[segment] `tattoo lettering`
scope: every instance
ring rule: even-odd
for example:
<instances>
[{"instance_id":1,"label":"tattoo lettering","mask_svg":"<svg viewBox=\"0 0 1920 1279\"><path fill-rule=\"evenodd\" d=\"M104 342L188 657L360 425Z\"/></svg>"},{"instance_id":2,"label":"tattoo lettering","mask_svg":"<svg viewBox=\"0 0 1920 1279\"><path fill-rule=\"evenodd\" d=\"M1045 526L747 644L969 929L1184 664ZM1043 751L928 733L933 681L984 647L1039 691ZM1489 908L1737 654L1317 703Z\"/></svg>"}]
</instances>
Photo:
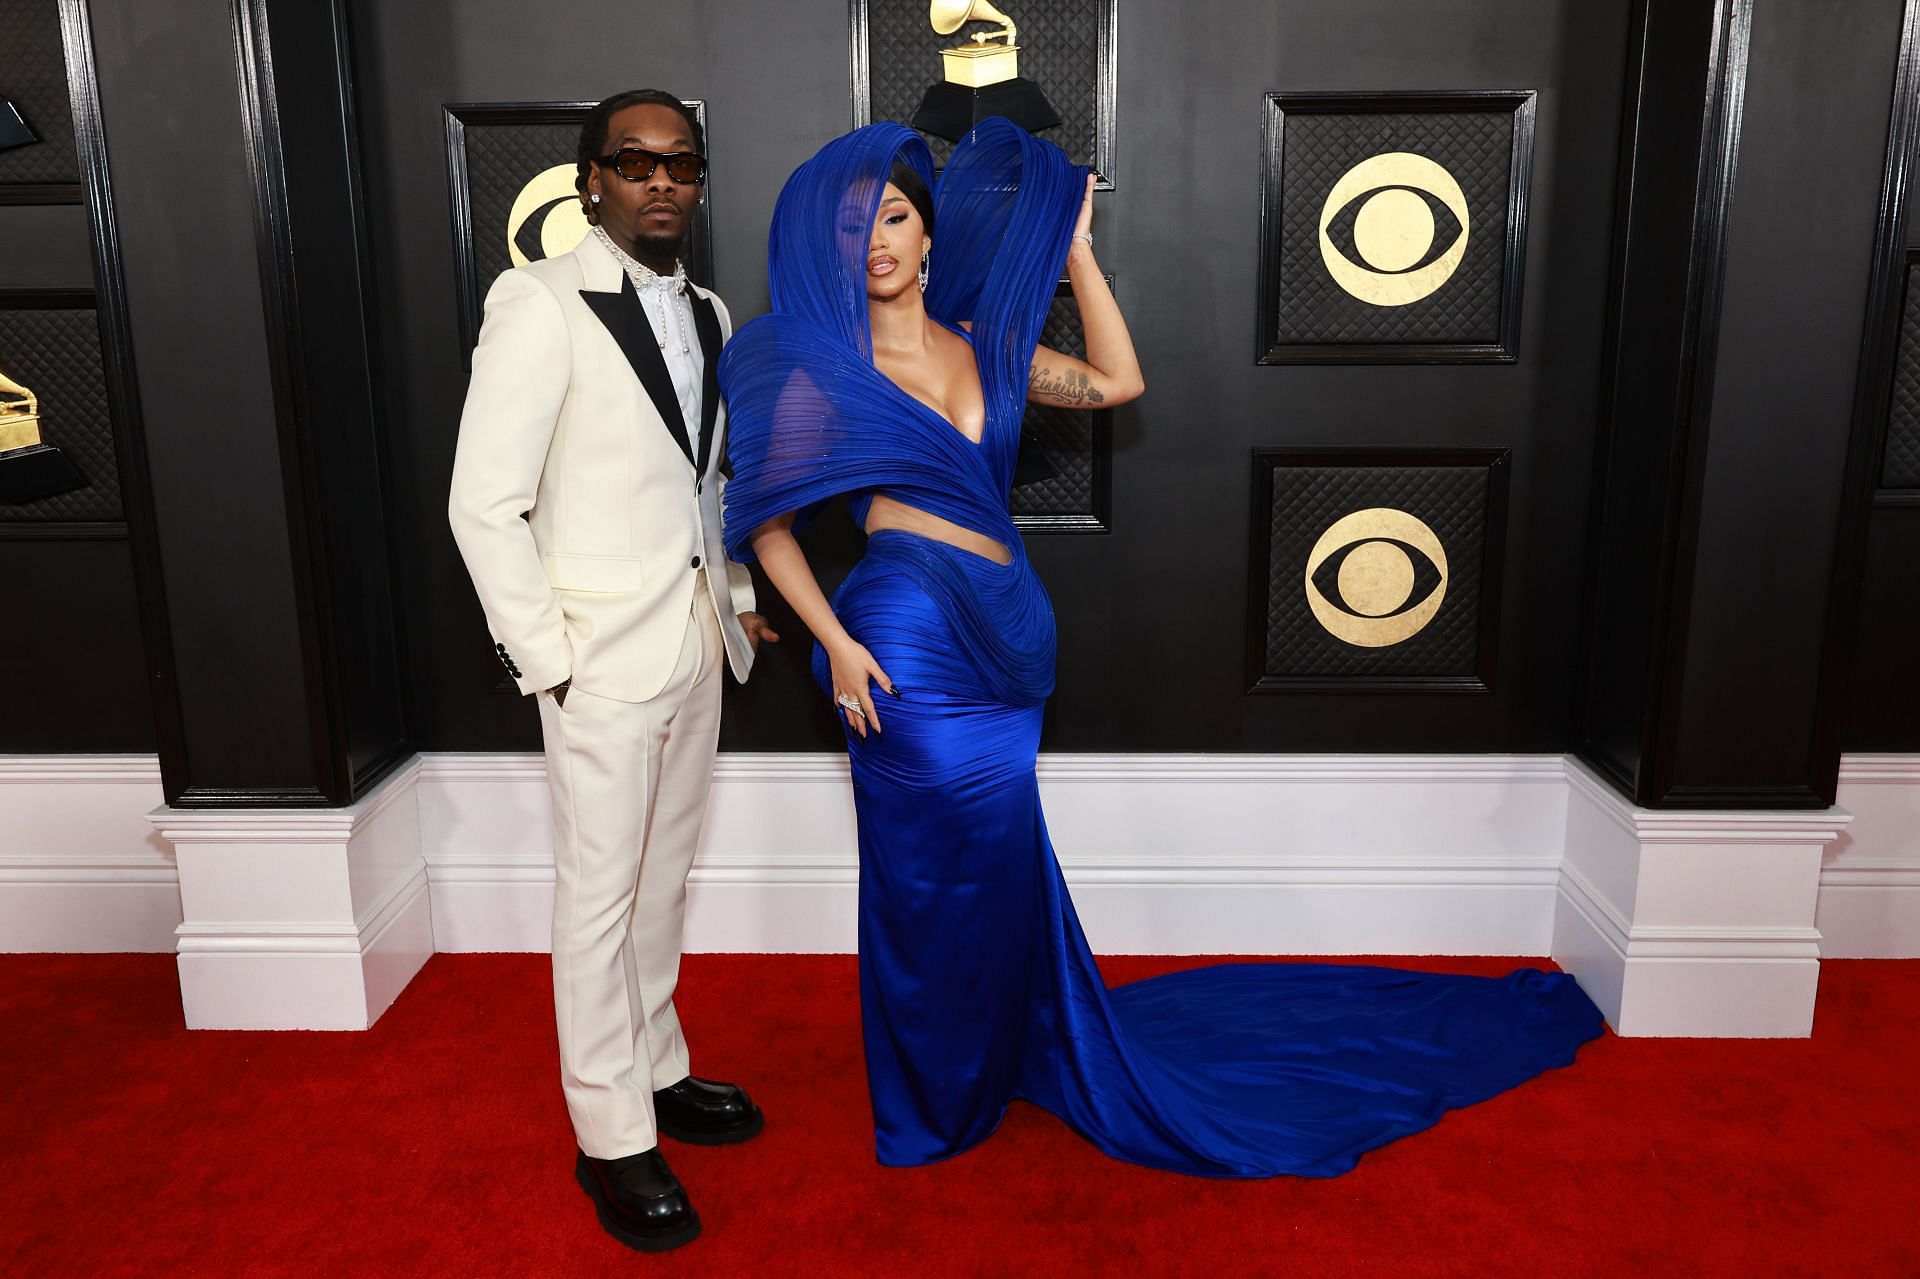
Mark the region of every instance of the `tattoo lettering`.
<instances>
[{"instance_id":1,"label":"tattoo lettering","mask_svg":"<svg viewBox=\"0 0 1920 1279\"><path fill-rule=\"evenodd\" d=\"M1030 395L1044 396L1062 405L1071 406L1102 403L1104 398L1100 391L1091 385L1085 373L1071 367L1061 373L1036 363L1030 370Z\"/></svg>"}]
</instances>

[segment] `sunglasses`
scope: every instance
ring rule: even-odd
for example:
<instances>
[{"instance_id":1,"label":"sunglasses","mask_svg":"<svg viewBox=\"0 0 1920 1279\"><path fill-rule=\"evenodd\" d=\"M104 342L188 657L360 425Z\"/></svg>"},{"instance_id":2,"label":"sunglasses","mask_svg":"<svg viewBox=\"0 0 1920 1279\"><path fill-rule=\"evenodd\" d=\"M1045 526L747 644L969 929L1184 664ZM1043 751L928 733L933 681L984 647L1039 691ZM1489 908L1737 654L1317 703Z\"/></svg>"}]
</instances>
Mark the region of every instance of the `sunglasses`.
<instances>
[{"instance_id":1,"label":"sunglasses","mask_svg":"<svg viewBox=\"0 0 1920 1279\"><path fill-rule=\"evenodd\" d=\"M700 184L704 182L707 162L705 156L692 152L660 153L636 147L626 147L595 159L600 165L612 168L624 181L637 182L648 180L663 163L673 181L683 184Z\"/></svg>"}]
</instances>

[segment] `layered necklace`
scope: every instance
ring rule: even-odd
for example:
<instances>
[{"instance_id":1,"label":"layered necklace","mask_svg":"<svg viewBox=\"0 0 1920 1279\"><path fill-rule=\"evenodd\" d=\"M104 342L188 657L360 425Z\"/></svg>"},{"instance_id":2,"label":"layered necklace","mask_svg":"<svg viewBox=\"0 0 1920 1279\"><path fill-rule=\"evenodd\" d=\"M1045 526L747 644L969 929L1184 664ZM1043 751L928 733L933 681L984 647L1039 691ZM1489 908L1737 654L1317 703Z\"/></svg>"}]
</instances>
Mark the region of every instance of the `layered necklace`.
<instances>
[{"instance_id":1,"label":"layered necklace","mask_svg":"<svg viewBox=\"0 0 1920 1279\"><path fill-rule=\"evenodd\" d=\"M677 260L672 276L662 276L635 259L621 248L601 226L593 225L592 232L615 257L633 284L644 308L648 297L657 296L662 314L660 323L655 327L656 341L662 352L667 349L667 333L670 325L678 340L680 353L690 355L691 345L682 307L674 304L674 299L689 287L683 263Z\"/></svg>"}]
</instances>

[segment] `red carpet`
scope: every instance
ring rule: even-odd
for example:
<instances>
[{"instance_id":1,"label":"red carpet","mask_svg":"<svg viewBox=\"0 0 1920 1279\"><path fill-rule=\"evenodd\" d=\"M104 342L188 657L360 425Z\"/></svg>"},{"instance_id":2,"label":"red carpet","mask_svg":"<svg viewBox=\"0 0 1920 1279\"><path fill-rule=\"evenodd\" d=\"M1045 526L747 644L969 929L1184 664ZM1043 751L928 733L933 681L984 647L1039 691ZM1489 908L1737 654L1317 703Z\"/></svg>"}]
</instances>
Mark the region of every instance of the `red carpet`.
<instances>
[{"instance_id":1,"label":"red carpet","mask_svg":"<svg viewBox=\"0 0 1920 1279\"><path fill-rule=\"evenodd\" d=\"M770 1117L764 1136L741 1148L668 1148L706 1221L702 1239L665 1257L630 1254L602 1234L570 1174L572 1148L557 1083L544 956L436 956L371 1033L191 1033L182 1029L171 956L0 957L0 1267L7 1275L940 1275L1647 1276L1920 1276L1920 1107L1914 1100L1920 1049L1920 963L1843 961L1824 964L1817 1035L1801 1042L1600 1040L1575 1063L1367 1157L1353 1174L1327 1181L1214 1182L1131 1168L1102 1157L1047 1114L1019 1104L994 1138L971 1154L928 1169L890 1171L874 1164L858 1044L854 960L840 957L698 956L687 959L681 1004L700 1073L748 1082ZM1116 982L1209 960L1108 960ZM1460 971L1504 972L1510 961L1392 961Z\"/></svg>"}]
</instances>

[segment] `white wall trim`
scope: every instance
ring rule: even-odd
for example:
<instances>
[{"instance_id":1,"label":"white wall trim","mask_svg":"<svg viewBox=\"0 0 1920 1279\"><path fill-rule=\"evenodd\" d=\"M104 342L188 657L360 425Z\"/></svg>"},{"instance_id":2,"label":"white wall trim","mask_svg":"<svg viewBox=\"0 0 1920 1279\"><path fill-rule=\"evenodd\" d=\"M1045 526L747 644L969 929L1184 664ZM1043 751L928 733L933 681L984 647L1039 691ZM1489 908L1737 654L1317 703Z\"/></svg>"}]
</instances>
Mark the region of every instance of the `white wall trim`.
<instances>
[{"instance_id":1,"label":"white wall trim","mask_svg":"<svg viewBox=\"0 0 1920 1279\"><path fill-rule=\"evenodd\" d=\"M1547 945L1562 840L1564 773L1560 756L1309 756L1048 754L1036 767L1057 852L1096 949L1154 953L1391 952L1402 953L1542 953ZM853 949L858 871L847 760L842 754L723 754L717 763L707 831L690 877L687 949L844 953ZM552 875L543 759L527 755L436 754L422 761L423 850L434 889L435 931L442 950L545 950Z\"/></svg>"},{"instance_id":2,"label":"white wall trim","mask_svg":"<svg viewBox=\"0 0 1920 1279\"><path fill-rule=\"evenodd\" d=\"M1563 894L1623 958L1756 959L1819 959L1820 934L1815 926L1742 927L1630 924L1617 908L1573 865L1561 867Z\"/></svg>"},{"instance_id":3,"label":"white wall trim","mask_svg":"<svg viewBox=\"0 0 1920 1279\"><path fill-rule=\"evenodd\" d=\"M1837 802L1855 814L1855 821L1829 851L1822 868L1818 925L1824 937L1823 953L1832 957L1920 958L1920 754L1854 754L1841 758Z\"/></svg>"},{"instance_id":4,"label":"white wall trim","mask_svg":"<svg viewBox=\"0 0 1920 1279\"><path fill-rule=\"evenodd\" d=\"M1753 1003L1810 1001L1818 956L1920 956L1920 755L1852 755L1841 761L1841 805L1821 813L1639 811L1582 766L1559 755L1047 755L1037 765L1050 831L1095 949L1106 953L1551 953L1573 968L1617 1018L1678 973L1770 973L1745 985ZM428 950L545 950L552 886L544 765L538 753L432 753L413 762L350 810L159 811L160 774L153 756L0 756L0 950L178 950L183 965L294 964L306 991L331 990L334 1024L370 1023ZM688 950L843 952L853 949L857 866L847 761L841 754L723 754L717 764L707 834L690 879ZM171 839L181 839L214 878L184 882ZM236 881L251 887L183 909L182 891ZM1804 881L1817 896L1817 917L1779 913ZM1716 881L1698 876L1731 857L1741 872ZM1774 887L1753 898L1757 875Z\"/></svg>"},{"instance_id":5,"label":"white wall trim","mask_svg":"<svg viewBox=\"0 0 1920 1279\"><path fill-rule=\"evenodd\" d=\"M143 814L162 799L162 781L157 759L150 755L0 755L0 952L170 951L181 918L177 870L171 848L151 830Z\"/></svg>"},{"instance_id":6,"label":"white wall trim","mask_svg":"<svg viewBox=\"0 0 1920 1279\"><path fill-rule=\"evenodd\" d=\"M1857 753L1842 756L1839 769L1840 784L1873 784L1920 785L1920 754L1882 753Z\"/></svg>"},{"instance_id":7,"label":"white wall trim","mask_svg":"<svg viewBox=\"0 0 1920 1279\"><path fill-rule=\"evenodd\" d=\"M0 755L0 785L31 783L49 785L106 782L145 782L157 785L161 784L161 771L156 756L148 754L33 754L29 755Z\"/></svg>"},{"instance_id":8,"label":"white wall trim","mask_svg":"<svg viewBox=\"0 0 1920 1279\"><path fill-rule=\"evenodd\" d=\"M1577 976L1620 1035L1804 1036L1811 1030L1822 946L1815 918L1820 898L1820 863L1824 850L1840 838L1852 816L1839 808L1810 811L1653 811L1637 808L1577 761L1568 761L1568 820L1553 949L1554 959Z\"/></svg>"},{"instance_id":9,"label":"white wall trim","mask_svg":"<svg viewBox=\"0 0 1920 1279\"><path fill-rule=\"evenodd\" d=\"M419 848L418 784L422 766L415 758L377 785L369 795L348 808L221 811L156 808L148 818L176 850L183 918L176 933L183 1011L191 1029L365 1029L377 1019L433 951L428 875Z\"/></svg>"}]
</instances>

